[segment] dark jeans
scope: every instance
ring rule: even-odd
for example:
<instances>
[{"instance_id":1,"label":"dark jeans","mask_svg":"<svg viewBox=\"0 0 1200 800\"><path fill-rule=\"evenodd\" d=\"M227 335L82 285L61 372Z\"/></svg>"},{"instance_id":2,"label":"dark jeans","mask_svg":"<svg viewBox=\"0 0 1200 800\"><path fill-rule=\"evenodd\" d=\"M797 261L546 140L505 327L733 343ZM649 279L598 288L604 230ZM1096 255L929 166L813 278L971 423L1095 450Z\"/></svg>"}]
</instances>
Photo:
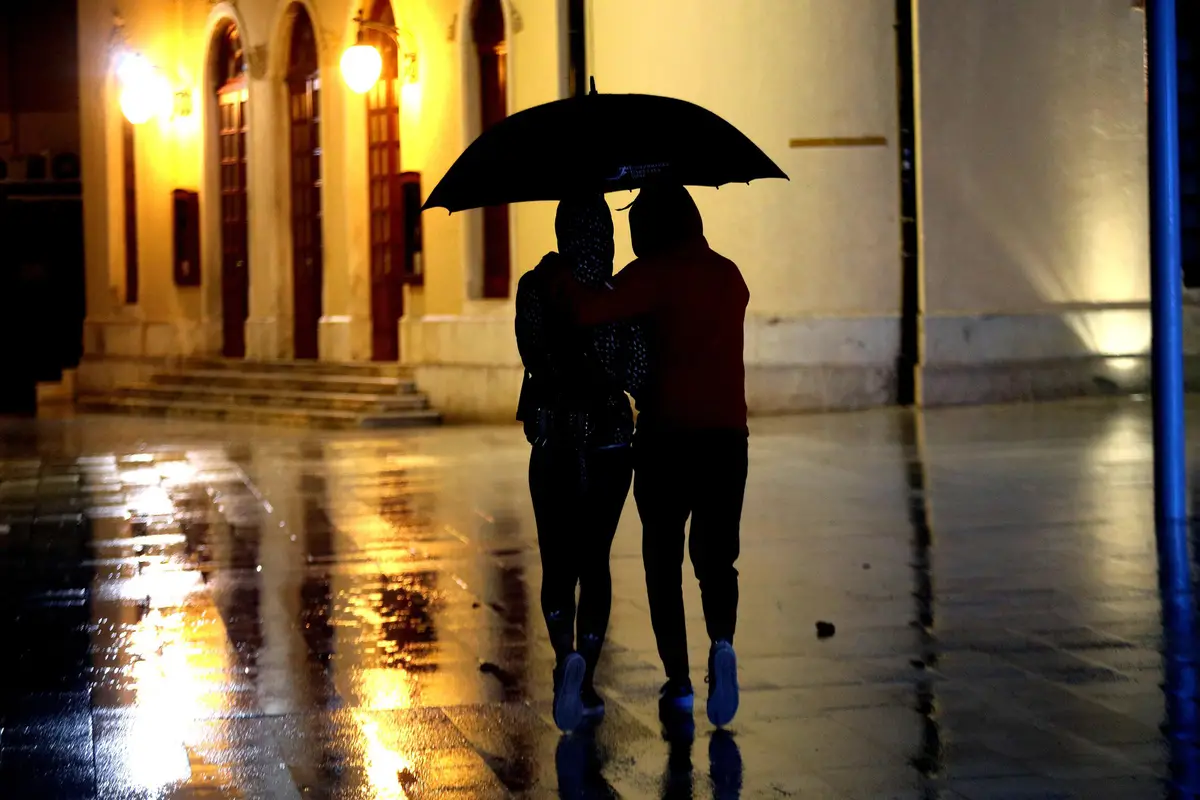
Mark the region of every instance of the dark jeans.
<instances>
[{"instance_id":1,"label":"dark jeans","mask_svg":"<svg viewBox=\"0 0 1200 800\"><path fill-rule=\"evenodd\" d=\"M634 495L643 525L643 553L651 618L660 656L669 679L689 678L688 650L682 588L682 570L686 521L691 516L689 552L700 587L707 630L710 640L732 642L736 626L738 598L738 574L734 565L740 550L740 523L748 465L748 439L743 431L699 431L682 433L638 434L634 447L635 463Z\"/></svg>"},{"instance_id":2,"label":"dark jeans","mask_svg":"<svg viewBox=\"0 0 1200 800\"><path fill-rule=\"evenodd\" d=\"M581 473L579 453L539 446L532 448L529 477L543 571L541 603L553 647L560 663L574 648L576 628L580 647L590 668L594 668L606 632L611 606L610 549L632 479L632 453L629 447L595 451L587 456ZM576 610L576 586L579 590L578 614Z\"/></svg>"}]
</instances>

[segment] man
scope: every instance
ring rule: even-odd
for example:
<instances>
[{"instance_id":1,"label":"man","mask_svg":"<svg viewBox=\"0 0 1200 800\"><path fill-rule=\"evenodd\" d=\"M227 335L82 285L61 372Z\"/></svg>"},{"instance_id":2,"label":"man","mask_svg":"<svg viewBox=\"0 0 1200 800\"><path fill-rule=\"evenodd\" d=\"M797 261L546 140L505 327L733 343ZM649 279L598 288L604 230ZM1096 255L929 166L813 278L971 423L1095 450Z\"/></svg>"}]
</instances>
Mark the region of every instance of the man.
<instances>
[{"instance_id":1,"label":"man","mask_svg":"<svg viewBox=\"0 0 1200 800\"><path fill-rule=\"evenodd\" d=\"M731 722L739 705L736 658L733 646L738 600L736 561L739 554L740 522L747 471L748 432L743 353L743 329L749 292L737 265L708 248L699 211L687 190L680 186L655 186L642 190L629 212L632 243L637 259L612 279L607 290L590 290L569 279L569 270L558 270L558 289L580 323L590 325L641 317L652 341L653 365L639 407L634 452L634 495L643 524L643 553L652 623L668 679L661 692L660 709L691 714L694 698L689 669L682 587L682 566L686 520L691 517L689 552L701 589L706 625L710 640L708 716L716 726Z\"/></svg>"}]
</instances>

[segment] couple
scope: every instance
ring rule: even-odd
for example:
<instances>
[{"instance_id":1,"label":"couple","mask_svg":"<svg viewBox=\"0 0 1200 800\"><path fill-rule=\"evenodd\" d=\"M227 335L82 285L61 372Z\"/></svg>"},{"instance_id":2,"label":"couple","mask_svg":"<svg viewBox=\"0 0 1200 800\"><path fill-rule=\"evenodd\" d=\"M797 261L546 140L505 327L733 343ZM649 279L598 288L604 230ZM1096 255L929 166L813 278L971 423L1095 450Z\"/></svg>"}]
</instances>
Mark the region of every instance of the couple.
<instances>
[{"instance_id":1,"label":"couple","mask_svg":"<svg viewBox=\"0 0 1200 800\"><path fill-rule=\"evenodd\" d=\"M529 476L543 570L541 602L557 664L554 674L554 720L564 732L603 715L604 705L594 686L594 674L605 637L611 604L610 549L631 482L643 529L642 547L651 620L667 679L659 697L663 720L692 715L694 695L690 676L682 588L685 523L692 518L688 548L700 586L709 640L707 715L717 727L730 723L738 707L737 667L733 645L738 598L739 529L747 471L747 418L742 331L749 292L736 265L708 248L696 203L682 186L660 185L643 188L629 210L629 223L636 260L614 277L613 219L606 201L599 195L559 203L555 222L558 248L519 281L516 304L516 338L525 369L518 414L532 447ZM634 398L639 415L635 424L627 393Z\"/></svg>"}]
</instances>

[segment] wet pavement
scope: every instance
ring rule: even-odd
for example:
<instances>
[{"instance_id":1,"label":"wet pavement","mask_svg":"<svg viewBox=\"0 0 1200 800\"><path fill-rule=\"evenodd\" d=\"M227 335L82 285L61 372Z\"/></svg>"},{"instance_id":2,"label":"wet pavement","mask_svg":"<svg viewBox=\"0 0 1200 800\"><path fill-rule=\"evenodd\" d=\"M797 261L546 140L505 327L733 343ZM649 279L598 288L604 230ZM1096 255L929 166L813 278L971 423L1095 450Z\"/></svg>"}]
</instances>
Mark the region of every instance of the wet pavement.
<instances>
[{"instance_id":1,"label":"wet pavement","mask_svg":"<svg viewBox=\"0 0 1200 800\"><path fill-rule=\"evenodd\" d=\"M595 732L560 737L549 718L551 655L538 607L539 565L525 475L528 450L517 427L360 434L324 434L116 419L0 423L0 798L396 798L603 797L658 798L1150 798L1182 796L1195 768L1194 664L1187 644L1164 634L1156 585L1148 405L1131 400L931 412L882 411L755 422L743 534L739 641L742 710L727 735L713 732L699 705L694 736L661 730L653 701L662 679L646 608L636 513L630 500L613 550L614 606L609 645L598 675L610 714ZM687 596L694 665L705 663L698 593L689 578ZM836 635L819 639L816 621L834 622Z\"/></svg>"}]
</instances>

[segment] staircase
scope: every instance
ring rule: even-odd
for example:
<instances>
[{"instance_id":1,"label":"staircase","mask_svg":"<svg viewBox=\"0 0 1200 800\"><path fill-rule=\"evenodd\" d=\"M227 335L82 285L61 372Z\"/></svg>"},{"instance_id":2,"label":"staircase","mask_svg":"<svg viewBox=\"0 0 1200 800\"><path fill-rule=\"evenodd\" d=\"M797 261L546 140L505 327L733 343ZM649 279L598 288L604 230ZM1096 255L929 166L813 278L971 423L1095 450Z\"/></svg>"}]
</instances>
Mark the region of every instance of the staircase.
<instances>
[{"instance_id":1,"label":"staircase","mask_svg":"<svg viewBox=\"0 0 1200 800\"><path fill-rule=\"evenodd\" d=\"M178 368L154 374L146 384L121 388L104 395L83 395L76 401L79 412L212 420L329 429L390 428L438 424L441 416L429 406L428 399L416 389L409 373L399 365L378 363L266 362L213 359L184 361Z\"/></svg>"}]
</instances>

